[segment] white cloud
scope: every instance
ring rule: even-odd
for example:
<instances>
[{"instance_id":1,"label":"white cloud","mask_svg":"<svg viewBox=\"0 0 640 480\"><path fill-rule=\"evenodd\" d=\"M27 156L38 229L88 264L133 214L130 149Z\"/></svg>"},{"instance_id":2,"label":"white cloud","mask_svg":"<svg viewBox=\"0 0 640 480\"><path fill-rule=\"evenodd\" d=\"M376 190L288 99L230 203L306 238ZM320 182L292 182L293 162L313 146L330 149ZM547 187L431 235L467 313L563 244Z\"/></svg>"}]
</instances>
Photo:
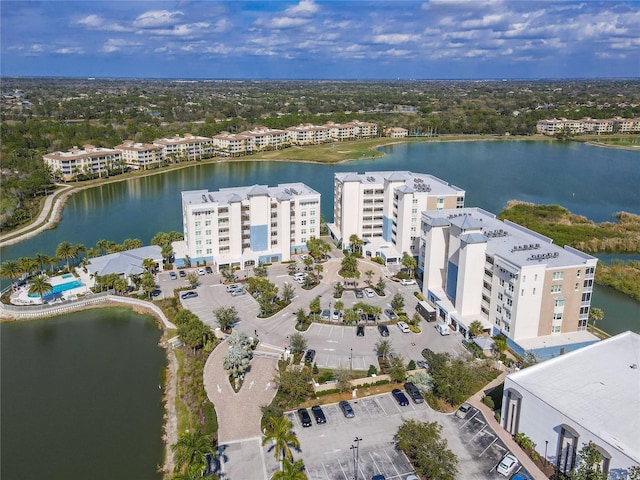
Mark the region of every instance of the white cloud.
<instances>
[{"instance_id":1,"label":"white cloud","mask_svg":"<svg viewBox=\"0 0 640 480\"><path fill-rule=\"evenodd\" d=\"M101 51L105 53L110 53L117 52L123 50L130 50L134 48L143 46L143 44L139 42L130 41L122 39L109 38L102 47Z\"/></svg>"},{"instance_id":2,"label":"white cloud","mask_svg":"<svg viewBox=\"0 0 640 480\"><path fill-rule=\"evenodd\" d=\"M134 20L133 25L138 28L157 28L169 26L177 24L182 16L185 15L180 11L156 10L146 12L140 15Z\"/></svg>"},{"instance_id":3,"label":"white cloud","mask_svg":"<svg viewBox=\"0 0 640 480\"><path fill-rule=\"evenodd\" d=\"M102 26L103 25L103 21L101 17L97 15L93 14L91 14L77 21L78 24L83 25L87 27L94 28L98 28Z\"/></svg>"},{"instance_id":4,"label":"white cloud","mask_svg":"<svg viewBox=\"0 0 640 480\"><path fill-rule=\"evenodd\" d=\"M231 31L233 28L233 23L228 20L229 19L223 18L214 23L212 31L216 33L225 33Z\"/></svg>"},{"instance_id":5,"label":"white cloud","mask_svg":"<svg viewBox=\"0 0 640 480\"><path fill-rule=\"evenodd\" d=\"M118 32L131 32L132 29L121 25L117 23L105 23L105 20L100 16L95 14L91 14L76 21L75 24L80 25L85 28L89 30L111 31Z\"/></svg>"},{"instance_id":6,"label":"white cloud","mask_svg":"<svg viewBox=\"0 0 640 480\"><path fill-rule=\"evenodd\" d=\"M404 43L416 41L420 38L418 35L406 34L381 34L373 37L374 43L379 43L390 44L394 45Z\"/></svg>"},{"instance_id":7,"label":"white cloud","mask_svg":"<svg viewBox=\"0 0 640 480\"><path fill-rule=\"evenodd\" d=\"M302 18L290 17L277 17L279 18L274 18L269 22L269 26L276 29L283 29L297 27L302 26L308 24L310 20Z\"/></svg>"},{"instance_id":8,"label":"white cloud","mask_svg":"<svg viewBox=\"0 0 640 480\"><path fill-rule=\"evenodd\" d=\"M313 0L301 0L300 3L286 10L286 13L292 16L310 16L318 12L319 8L317 4L315 4Z\"/></svg>"},{"instance_id":9,"label":"white cloud","mask_svg":"<svg viewBox=\"0 0 640 480\"><path fill-rule=\"evenodd\" d=\"M151 33L155 35L167 36L186 37L195 35L201 33L202 30L208 28L211 24L204 22L198 22L198 23L178 25L171 29L163 29L151 30ZM141 31L140 33L147 33Z\"/></svg>"},{"instance_id":10,"label":"white cloud","mask_svg":"<svg viewBox=\"0 0 640 480\"><path fill-rule=\"evenodd\" d=\"M55 53L62 54L83 54L85 53L83 48L81 47L66 47L55 50Z\"/></svg>"}]
</instances>

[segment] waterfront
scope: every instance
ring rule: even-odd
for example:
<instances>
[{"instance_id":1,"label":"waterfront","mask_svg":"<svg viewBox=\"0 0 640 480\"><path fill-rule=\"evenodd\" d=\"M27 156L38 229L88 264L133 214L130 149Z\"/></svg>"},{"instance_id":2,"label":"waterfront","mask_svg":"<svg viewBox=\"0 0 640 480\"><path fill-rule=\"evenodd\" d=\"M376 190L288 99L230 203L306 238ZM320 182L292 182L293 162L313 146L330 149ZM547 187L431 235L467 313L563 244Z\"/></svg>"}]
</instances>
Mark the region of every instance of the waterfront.
<instances>
[{"instance_id":1,"label":"waterfront","mask_svg":"<svg viewBox=\"0 0 640 480\"><path fill-rule=\"evenodd\" d=\"M53 255L58 244L64 240L93 247L100 238L120 243L126 238L140 238L146 245L158 231L182 230L180 191L192 189L216 189L233 186L304 181L323 195L323 213L328 220L332 220L333 172L341 171L404 170L430 173L467 191L466 204L498 213L512 199L543 203L558 203L595 221L610 220L612 213L623 210L639 214L640 155L636 152L595 148L579 144L548 142L466 142L460 143L398 144L384 149L389 153L383 159L368 159L337 165L248 161L198 165L169 173L105 185L80 192L70 199L56 228L19 244L1 249L2 259L33 256L38 252ZM41 338L49 336L94 349L88 340L76 340L75 325L83 325L87 338L104 347L104 368L113 360L120 370L129 364L152 362L162 351L155 346L157 338L144 338L145 347L128 348L129 356L119 350L130 341L127 329L121 331L124 338L103 334L100 322L86 321L102 310L62 316L55 319L2 326L2 341L25 346L2 351L12 359L3 363L3 437L8 434L4 418L8 409L29 405L30 412L52 414L47 405L48 379L33 378L43 364L58 365L62 354ZM136 420L126 422L127 431L140 445L157 447L153 461L143 460L137 445L121 451L104 442L102 433L122 425L121 410L132 401L137 386L123 382L112 386L114 392L128 392L115 399L124 402L116 411L107 404L98 407L94 397L84 397L87 403L76 408L79 413L101 409L91 419L92 434L82 433L84 443L93 450L82 457L111 479L117 471L120 478L157 478L154 467L161 459L160 431L162 420L161 411L155 418L153 427L139 425ZM639 328L640 304L610 289L595 286L592 305L603 309L607 317L597 326L610 333ZM29 464L24 455L33 455L37 446L46 449L54 441L53 451L62 459L74 454L81 435L56 423L46 433L47 442L16 453L14 457L9 445L3 440L3 457L11 455L11 462L3 470ZM99 375L79 364L80 372L67 375L62 382L66 389L92 387L96 378L110 375L109 369ZM144 398L146 412L159 410L158 372L151 369L145 379L149 390ZM50 422L34 415L38 422L22 417L22 424L13 425L15 430L43 432ZM11 388L16 397L13 404L4 402L8 379L28 379L28 383ZM118 313L114 326L123 323L125 317L133 319L138 315ZM75 411L58 404L70 419ZM75 365L82 354L81 350L66 366ZM60 474L70 478L82 477L67 471ZM115 360L111 359L112 350L120 352ZM38 359L24 361L25 355ZM92 468L91 477L99 477ZM129 475L134 470L143 474ZM132 450L137 460L131 460Z\"/></svg>"},{"instance_id":2,"label":"waterfront","mask_svg":"<svg viewBox=\"0 0 640 480\"><path fill-rule=\"evenodd\" d=\"M1 355L2 455L0 478L65 480L71 478L156 480L161 477L155 469L163 460L162 424L164 412L161 401L162 392L158 387L166 360L164 352L158 345L161 334L152 317L121 308L107 308L84 311L49 319L0 324Z\"/></svg>"}]
</instances>

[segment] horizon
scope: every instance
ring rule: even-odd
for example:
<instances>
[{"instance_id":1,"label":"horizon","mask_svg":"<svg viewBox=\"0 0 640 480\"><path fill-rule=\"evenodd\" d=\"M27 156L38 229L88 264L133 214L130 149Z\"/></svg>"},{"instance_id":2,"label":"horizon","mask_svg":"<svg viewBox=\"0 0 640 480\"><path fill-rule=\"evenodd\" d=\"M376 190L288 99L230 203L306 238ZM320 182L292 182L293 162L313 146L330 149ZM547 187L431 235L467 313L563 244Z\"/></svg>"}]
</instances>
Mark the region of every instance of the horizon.
<instances>
[{"instance_id":1,"label":"horizon","mask_svg":"<svg viewBox=\"0 0 640 480\"><path fill-rule=\"evenodd\" d=\"M632 79L640 77L640 1L543 1L489 0L478 2L461 0L351 1L302 0L296 1L164 1L148 0L127 2L125 10L119 1L39 1L3 0L0 4L2 77L191 80L209 80L446 81Z\"/></svg>"}]
</instances>

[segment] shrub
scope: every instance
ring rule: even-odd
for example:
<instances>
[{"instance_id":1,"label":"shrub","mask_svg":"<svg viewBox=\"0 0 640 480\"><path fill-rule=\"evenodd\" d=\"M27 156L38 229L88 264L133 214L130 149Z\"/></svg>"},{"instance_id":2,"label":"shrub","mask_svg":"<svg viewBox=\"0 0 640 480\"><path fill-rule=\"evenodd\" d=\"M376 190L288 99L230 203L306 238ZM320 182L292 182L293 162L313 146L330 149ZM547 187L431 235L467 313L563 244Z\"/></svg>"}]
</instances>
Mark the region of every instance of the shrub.
<instances>
[{"instance_id":1,"label":"shrub","mask_svg":"<svg viewBox=\"0 0 640 480\"><path fill-rule=\"evenodd\" d=\"M371 260L372 261L381 265L384 265L385 263L384 259L378 256L374 257L372 257Z\"/></svg>"},{"instance_id":2,"label":"shrub","mask_svg":"<svg viewBox=\"0 0 640 480\"><path fill-rule=\"evenodd\" d=\"M333 372L331 371L325 371L319 375L318 379L318 383L322 384L327 382L333 379Z\"/></svg>"},{"instance_id":3,"label":"shrub","mask_svg":"<svg viewBox=\"0 0 640 480\"><path fill-rule=\"evenodd\" d=\"M416 368L416 364L414 360L412 360L408 363L407 370L415 370Z\"/></svg>"},{"instance_id":4,"label":"shrub","mask_svg":"<svg viewBox=\"0 0 640 480\"><path fill-rule=\"evenodd\" d=\"M494 415L497 422L500 423L501 421L501 413L499 412L495 412L495 415Z\"/></svg>"},{"instance_id":5,"label":"shrub","mask_svg":"<svg viewBox=\"0 0 640 480\"><path fill-rule=\"evenodd\" d=\"M492 397L488 396L484 396L482 400L482 401L485 405L493 410L495 406L494 402Z\"/></svg>"},{"instance_id":6,"label":"shrub","mask_svg":"<svg viewBox=\"0 0 640 480\"><path fill-rule=\"evenodd\" d=\"M370 377L377 374L377 370L375 366L374 365L370 365L367 374L367 376Z\"/></svg>"},{"instance_id":7,"label":"shrub","mask_svg":"<svg viewBox=\"0 0 640 480\"><path fill-rule=\"evenodd\" d=\"M321 391L316 393L316 396L324 396L333 394L337 393L341 393L339 389L328 389L330 390Z\"/></svg>"}]
</instances>

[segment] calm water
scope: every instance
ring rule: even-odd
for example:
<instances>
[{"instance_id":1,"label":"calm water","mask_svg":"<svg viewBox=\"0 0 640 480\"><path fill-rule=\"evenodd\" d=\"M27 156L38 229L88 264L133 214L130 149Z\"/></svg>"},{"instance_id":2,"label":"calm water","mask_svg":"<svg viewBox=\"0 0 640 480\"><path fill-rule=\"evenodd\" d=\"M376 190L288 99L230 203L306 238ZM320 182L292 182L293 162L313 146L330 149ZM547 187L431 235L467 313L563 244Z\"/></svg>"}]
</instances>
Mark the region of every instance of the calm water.
<instances>
[{"instance_id":1,"label":"calm water","mask_svg":"<svg viewBox=\"0 0 640 480\"><path fill-rule=\"evenodd\" d=\"M157 480L156 466L163 461L162 427L163 411L159 387L160 373L166 362L163 350L157 346L161 333L150 316L136 314L129 310L110 308L86 311L44 320L0 324L0 356L2 425L0 478L10 480L48 479L53 480L86 479L105 479Z\"/></svg>"},{"instance_id":2,"label":"calm water","mask_svg":"<svg viewBox=\"0 0 640 480\"><path fill-rule=\"evenodd\" d=\"M166 359L157 345L159 334L152 322L126 310L107 309L72 314L50 320L0 325L2 345L2 478L21 479L117 478L156 479L155 468L162 458L161 432L162 414L157 377ZM617 211L640 213L640 153L550 142L466 142L460 143L406 144L387 147L385 158L331 166L298 163L244 162L201 165L175 172L98 187L75 195L67 204L57 228L0 251L1 260L44 253L52 256L59 242L68 241L92 247L102 238L120 243L126 238L140 238L146 245L158 231L182 230L180 191L302 181L319 191L323 198L323 214L331 221L334 171L408 170L432 174L467 191L466 203L498 214L510 199L558 204L598 222L608 220ZM607 318L598 325L610 333L640 329L640 304L607 288L595 287L592 304L603 309Z\"/></svg>"}]
</instances>

